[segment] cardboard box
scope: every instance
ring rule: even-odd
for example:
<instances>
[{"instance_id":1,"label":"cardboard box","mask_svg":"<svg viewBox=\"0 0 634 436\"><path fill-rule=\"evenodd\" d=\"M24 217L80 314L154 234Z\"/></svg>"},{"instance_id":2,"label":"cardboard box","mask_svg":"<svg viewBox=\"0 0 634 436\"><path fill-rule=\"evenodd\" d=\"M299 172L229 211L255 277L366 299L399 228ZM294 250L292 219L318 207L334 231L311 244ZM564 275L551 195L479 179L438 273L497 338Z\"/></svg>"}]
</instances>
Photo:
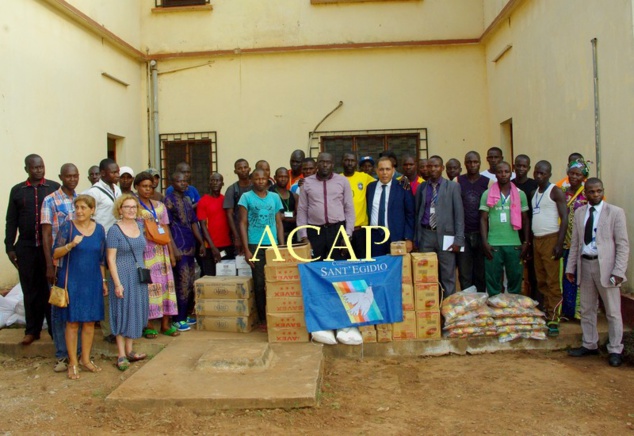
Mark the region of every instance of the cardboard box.
<instances>
[{"instance_id":1,"label":"cardboard box","mask_svg":"<svg viewBox=\"0 0 634 436\"><path fill-rule=\"evenodd\" d=\"M216 264L216 276L236 276L237 272L235 260L223 260Z\"/></svg>"},{"instance_id":2,"label":"cardboard box","mask_svg":"<svg viewBox=\"0 0 634 436\"><path fill-rule=\"evenodd\" d=\"M265 276L267 281L300 281L299 270L297 264L286 264L282 263L277 266L272 266L268 264L265 267Z\"/></svg>"},{"instance_id":3,"label":"cardboard box","mask_svg":"<svg viewBox=\"0 0 634 436\"><path fill-rule=\"evenodd\" d=\"M411 253L413 279L414 283L438 283L438 262L436 253Z\"/></svg>"},{"instance_id":4,"label":"cardboard box","mask_svg":"<svg viewBox=\"0 0 634 436\"><path fill-rule=\"evenodd\" d=\"M404 311L410 311L415 310L414 290L413 285L409 284L402 284L402 307Z\"/></svg>"},{"instance_id":5,"label":"cardboard box","mask_svg":"<svg viewBox=\"0 0 634 436\"><path fill-rule=\"evenodd\" d=\"M267 329L306 329L306 324L304 314L303 312L292 312L288 313L267 313Z\"/></svg>"},{"instance_id":6,"label":"cardboard box","mask_svg":"<svg viewBox=\"0 0 634 436\"><path fill-rule=\"evenodd\" d=\"M402 283L412 284L413 283L412 274L412 263L411 256L410 254L406 254L402 256L403 267L402 276Z\"/></svg>"},{"instance_id":7,"label":"cardboard box","mask_svg":"<svg viewBox=\"0 0 634 436\"><path fill-rule=\"evenodd\" d=\"M274 329L268 328L268 341L271 343L302 343L309 342L310 337L308 332L305 328L301 329Z\"/></svg>"},{"instance_id":8,"label":"cardboard box","mask_svg":"<svg viewBox=\"0 0 634 436\"><path fill-rule=\"evenodd\" d=\"M383 343L388 342L392 342L392 324L377 324L379 325L375 325L375 326L377 333L377 342Z\"/></svg>"},{"instance_id":9,"label":"cardboard box","mask_svg":"<svg viewBox=\"0 0 634 436\"><path fill-rule=\"evenodd\" d=\"M406 242L404 241L394 241L396 242L391 242L390 247L390 254L393 256L401 256L407 254L406 246Z\"/></svg>"},{"instance_id":10,"label":"cardboard box","mask_svg":"<svg viewBox=\"0 0 634 436\"><path fill-rule=\"evenodd\" d=\"M295 256L293 256L287 246L282 245L278 246L279 254L280 252L281 260L277 257L274 248L268 248L265 253L267 265L275 266L284 264L285 263L294 264L306 262L306 261L311 259L312 247L307 243L305 244L293 244L292 246ZM300 258L305 260L297 259Z\"/></svg>"},{"instance_id":11,"label":"cardboard box","mask_svg":"<svg viewBox=\"0 0 634 436\"><path fill-rule=\"evenodd\" d=\"M231 277L226 276L224 277L205 276L195 281L195 285L196 299L242 299L249 298L253 292L253 279L248 277L239 277L235 276Z\"/></svg>"},{"instance_id":12,"label":"cardboard box","mask_svg":"<svg viewBox=\"0 0 634 436\"><path fill-rule=\"evenodd\" d=\"M237 276L242 277L252 277L252 271L251 267L246 267L248 268L237 268Z\"/></svg>"},{"instance_id":13,"label":"cardboard box","mask_svg":"<svg viewBox=\"0 0 634 436\"><path fill-rule=\"evenodd\" d=\"M403 321L399 323L394 323L392 326L393 330L392 332L393 340L395 341L416 339L417 332L416 319L416 311L403 311Z\"/></svg>"},{"instance_id":14,"label":"cardboard box","mask_svg":"<svg viewBox=\"0 0 634 436\"><path fill-rule=\"evenodd\" d=\"M424 311L439 310L439 287L438 283L416 283L414 286L414 290L415 310L420 311Z\"/></svg>"},{"instance_id":15,"label":"cardboard box","mask_svg":"<svg viewBox=\"0 0 634 436\"><path fill-rule=\"evenodd\" d=\"M255 300L253 296L248 299L196 299L195 310L197 315L221 317L247 316L256 312Z\"/></svg>"},{"instance_id":16,"label":"cardboard box","mask_svg":"<svg viewBox=\"0 0 634 436\"><path fill-rule=\"evenodd\" d=\"M304 305L302 297L283 297L279 298L267 298L266 303L266 307L267 313L277 313L300 312L304 312Z\"/></svg>"},{"instance_id":17,"label":"cardboard box","mask_svg":"<svg viewBox=\"0 0 634 436\"><path fill-rule=\"evenodd\" d=\"M250 266L246 259L244 255L239 255L235 256L235 264L237 269L245 268L249 268L250 270Z\"/></svg>"},{"instance_id":18,"label":"cardboard box","mask_svg":"<svg viewBox=\"0 0 634 436\"><path fill-rule=\"evenodd\" d=\"M232 317L220 317L198 316L196 326L197 330L224 332L233 332L248 333L255 327L258 317L256 313L254 313L248 316Z\"/></svg>"},{"instance_id":19,"label":"cardboard box","mask_svg":"<svg viewBox=\"0 0 634 436\"><path fill-rule=\"evenodd\" d=\"M363 343L368 343L377 342L377 333L376 329L374 325L370 325L372 326L364 326L358 327L359 330L363 339Z\"/></svg>"},{"instance_id":20,"label":"cardboard box","mask_svg":"<svg viewBox=\"0 0 634 436\"><path fill-rule=\"evenodd\" d=\"M440 312L437 310L433 311L416 311L417 339L431 339L436 340L441 339Z\"/></svg>"},{"instance_id":21,"label":"cardboard box","mask_svg":"<svg viewBox=\"0 0 634 436\"><path fill-rule=\"evenodd\" d=\"M266 281L266 292L267 298L297 297L302 297L302 290L300 281Z\"/></svg>"}]
</instances>

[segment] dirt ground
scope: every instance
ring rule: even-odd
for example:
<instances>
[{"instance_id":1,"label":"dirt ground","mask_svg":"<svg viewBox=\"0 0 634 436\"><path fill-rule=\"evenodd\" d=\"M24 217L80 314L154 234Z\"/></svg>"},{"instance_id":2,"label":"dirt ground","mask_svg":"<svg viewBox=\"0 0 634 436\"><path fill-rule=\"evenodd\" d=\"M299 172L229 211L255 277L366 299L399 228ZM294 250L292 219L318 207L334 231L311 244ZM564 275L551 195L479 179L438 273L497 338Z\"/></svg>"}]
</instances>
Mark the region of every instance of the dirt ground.
<instances>
[{"instance_id":1,"label":"dirt ground","mask_svg":"<svg viewBox=\"0 0 634 436\"><path fill-rule=\"evenodd\" d=\"M205 414L196 414L175 404L139 412L128 410L105 401L106 396L144 363L135 363L126 373L121 373L112 365L112 359L97 358L96 362L105 369L99 374L82 372L80 381L72 381L52 371L54 360L45 358L15 359L0 356L0 384L3 416L0 422L0 434L79 434L112 433L139 434L352 434L548 434L567 435L596 434L634 434L634 367L610 368L605 357L569 358L562 352L531 351L470 356L452 356L428 358L370 359L362 360L330 359L326 361L320 404L317 408L286 410L255 410L233 411L210 410Z\"/></svg>"}]
</instances>

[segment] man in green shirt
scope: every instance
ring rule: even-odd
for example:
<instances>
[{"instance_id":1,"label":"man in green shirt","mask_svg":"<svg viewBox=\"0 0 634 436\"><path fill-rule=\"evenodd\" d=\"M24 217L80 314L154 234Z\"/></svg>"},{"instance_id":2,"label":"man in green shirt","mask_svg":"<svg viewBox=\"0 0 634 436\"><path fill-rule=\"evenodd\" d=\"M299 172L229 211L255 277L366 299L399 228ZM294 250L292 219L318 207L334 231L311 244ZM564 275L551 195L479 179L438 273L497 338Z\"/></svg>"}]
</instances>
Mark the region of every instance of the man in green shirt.
<instances>
[{"instance_id":1,"label":"man in green shirt","mask_svg":"<svg viewBox=\"0 0 634 436\"><path fill-rule=\"evenodd\" d=\"M528 202L525 194L511 183L511 166L506 162L500 162L496 167L496 173L497 181L481 196L480 209L481 213L480 222L483 250L486 258L485 263L485 271L487 291L490 295L496 295L502 292L502 276L505 270L508 281L508 293L520 294L523 272L523 261L528 253L529 239ZM525 243L520 243L519 230L523 232Z\"/></svg>"}]
</instances>

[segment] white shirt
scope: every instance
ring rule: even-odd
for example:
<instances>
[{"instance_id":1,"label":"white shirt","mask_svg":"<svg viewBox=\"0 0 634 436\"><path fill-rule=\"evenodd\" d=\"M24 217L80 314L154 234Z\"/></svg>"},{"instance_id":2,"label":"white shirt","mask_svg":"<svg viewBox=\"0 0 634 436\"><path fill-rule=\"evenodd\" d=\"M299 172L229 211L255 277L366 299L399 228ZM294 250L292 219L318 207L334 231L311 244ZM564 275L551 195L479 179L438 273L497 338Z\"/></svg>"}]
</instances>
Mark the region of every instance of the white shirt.
<instances>
[{"instance_id":1,"label":"white shirt","mask_svg":"<svg viewBox=\"0 0 634 436\"><path fill-rule=\"evenodd\" d=\"M81 194L89 195L95 199L96 206L93 218L98 223L104 226L106 232L116 223L116 219L113 213L114 200L121 195L121 191L118 185L114 185L114 194L109 185L101 180L99 180L90 188ZM109 195L103 192L102 189L109 193Z\"/></svg>"},{"instance_id":2,"label":"white shirt","mask_svg":"<svg viewBox=\"0 0 634 436\"><path fill-rule=\"evenodd\" d=\"M593 206L588 203L586 211L584 218L584 228L582 234L585 235L585 225L589 217L591 207L595 207L594 216L592 238L592 242L587 246L584 241L583 245L582 254L593 256L598 255L598 251L596 243L596 236L598 224L604 202L602 200L599 204Z\"/></svg>"},{"instance_id":3,"label":"white shirt","mask_svg":"<svg viewBox=\"0 0 634 436\"><path fill-rule=\"evenodd\" d=\"M383 189L385 189L385 227L388 227L388 210L389 198L392 181L391 179L387 184L383 184L380 180L377 183L372 203L371 215L370 220L370 225L377 226L379 217L380 198ZM382 188L383 185L386 188Z\"/></svg>"}]
</instances>

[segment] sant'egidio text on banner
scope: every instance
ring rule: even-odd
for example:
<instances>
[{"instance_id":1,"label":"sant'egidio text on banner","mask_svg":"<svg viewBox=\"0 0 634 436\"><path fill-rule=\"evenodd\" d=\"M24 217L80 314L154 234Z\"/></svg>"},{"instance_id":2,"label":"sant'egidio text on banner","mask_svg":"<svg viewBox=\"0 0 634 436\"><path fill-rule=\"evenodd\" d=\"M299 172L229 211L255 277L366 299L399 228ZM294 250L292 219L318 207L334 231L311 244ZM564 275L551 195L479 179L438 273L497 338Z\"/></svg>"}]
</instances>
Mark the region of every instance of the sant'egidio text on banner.
<instances>
[{"instance_id":1,"label":"sant'egidio text on banner","mask_svg":"<svg viewBox=\"0 0 634 436\"><path fill-rule=\"evenodd\" d=\"M357 261L315 262L299 265L299 269L304 303L306 324L309 332L357 326L401 322L403 318L401 285L402 277L402 256L379 256L373 262Z\"/></svg>"}]
</instances>

